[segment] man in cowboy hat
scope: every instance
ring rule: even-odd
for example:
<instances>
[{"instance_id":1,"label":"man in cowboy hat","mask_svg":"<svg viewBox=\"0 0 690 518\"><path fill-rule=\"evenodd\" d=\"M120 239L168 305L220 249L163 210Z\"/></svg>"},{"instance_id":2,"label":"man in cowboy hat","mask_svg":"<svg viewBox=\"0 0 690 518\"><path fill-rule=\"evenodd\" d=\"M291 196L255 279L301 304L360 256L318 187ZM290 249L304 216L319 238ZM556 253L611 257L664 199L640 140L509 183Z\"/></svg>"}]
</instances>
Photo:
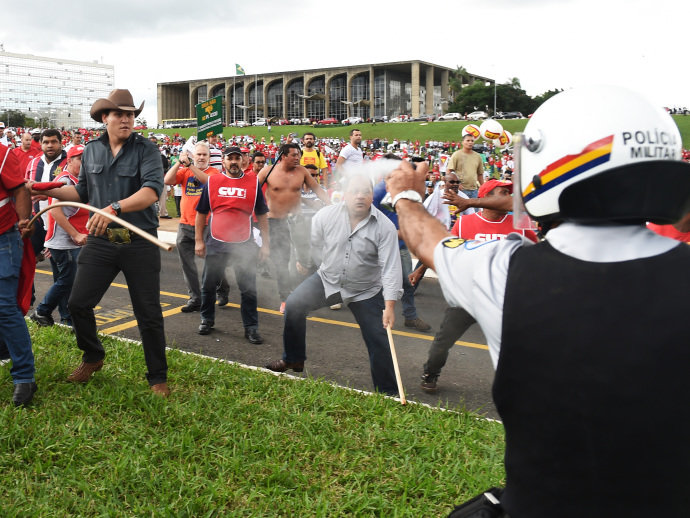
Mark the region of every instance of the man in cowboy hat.
<instances>
[{"instance_id":1,"label":"man in cowboy hat","mask_svg":"<svg viewBox=\"0 0 690 518\"><path fill-rule=\"evenodd\" d=\"M72 382L86 383L95 372L102 369L105 351L98 337L94 309L118 273L122 271L126 278L134 312L142 338L147 368L147 379L153 392L163 396L169 396L163 319L160 303L160 251L156 246L112 222L108 217L93 213L87 225L90 234L79 256L79 265L69 302L69 306L78 347L83 351L82 363L67 379ZM102 136L89 142L85 147L77 185L39 192L66 201L79 201L93 205L130 222L155 236L158 220L154 206L163 188L163 169L158 149L144 137L133 131L135 117L141 113L144 103L136 108L129 90L115 89L104 99L98 99L92 106L90 114L95 121L105 124L106 130Z\"/></svg>"}]
</instances>

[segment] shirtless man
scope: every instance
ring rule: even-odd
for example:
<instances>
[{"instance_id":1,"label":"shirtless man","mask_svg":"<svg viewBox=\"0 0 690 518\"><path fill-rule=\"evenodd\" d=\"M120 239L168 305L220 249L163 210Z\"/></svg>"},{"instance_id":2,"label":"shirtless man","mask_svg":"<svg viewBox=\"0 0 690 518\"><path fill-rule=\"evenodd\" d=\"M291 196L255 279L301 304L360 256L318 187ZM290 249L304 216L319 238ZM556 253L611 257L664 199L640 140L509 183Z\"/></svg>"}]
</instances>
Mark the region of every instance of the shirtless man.
<instances>
[{"instance_id":1,"label":"shirtless man","mask_svg":"<svg viewBox=\"0 0 690 518\"><path fill-rule=\"evenodd\" d=\"M288 267L290 257L291 245L290 232L288 224L288 214L300 211L301 189L304 183L326 204L331 204L328 195L310 174L307 169L300 165L301 151L299 145L295 143L288 143L281 146L280 151L281 158L272 170L268 165L260 171L258 178L261 185L265 183L267 187L265 193L269 209L268 217L271 248L271 258L275 265L278 279L278 287L281 300L280 311L284 313L285 301L291 291Z\"/></svg>"}]
</instances>

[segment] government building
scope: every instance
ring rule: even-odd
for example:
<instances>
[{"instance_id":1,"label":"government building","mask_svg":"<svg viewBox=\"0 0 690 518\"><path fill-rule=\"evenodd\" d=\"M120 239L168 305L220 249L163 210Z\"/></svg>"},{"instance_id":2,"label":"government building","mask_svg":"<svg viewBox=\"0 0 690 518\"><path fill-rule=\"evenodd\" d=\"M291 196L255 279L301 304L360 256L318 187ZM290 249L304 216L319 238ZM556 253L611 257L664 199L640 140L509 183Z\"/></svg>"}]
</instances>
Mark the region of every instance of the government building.
<instances>
[{"instance_id":1,"label":"government building","mask_svg":"<svg viewBox=\"0 0 690 518\"><path fill-rule=\"evenodd\" d=\"M449 75L453 69L422 61L405 61L388 63L234 76L174 82L157 83L158 122L174 119L187 119L196 117L195 105L217 96L223 97L225 125L237 120L252 122L259 118L298 119L307 118L319 120L327 118L344 119L351 116L358 116L364 119L386 116L390 118L403 114L415 117L425 114L441 114L449 101ZM469 74L469 83L480 81L494 83L492 79Z\"/></svg>"},{"instance_id":2,"label":"government building","mask_svg":"<svg viewBox=\"0 0 690 518\"><path fill-rule=\"evenodd\" d=\"M99 98L105 98L114 87L114 67L109 65L71 60L5 52L0 52L0 112L13 110L22 112L26 117L33 118L39 126L62 128L90 127L96 125L89 115L92 104Z\"/></svg>"}]
</instances>

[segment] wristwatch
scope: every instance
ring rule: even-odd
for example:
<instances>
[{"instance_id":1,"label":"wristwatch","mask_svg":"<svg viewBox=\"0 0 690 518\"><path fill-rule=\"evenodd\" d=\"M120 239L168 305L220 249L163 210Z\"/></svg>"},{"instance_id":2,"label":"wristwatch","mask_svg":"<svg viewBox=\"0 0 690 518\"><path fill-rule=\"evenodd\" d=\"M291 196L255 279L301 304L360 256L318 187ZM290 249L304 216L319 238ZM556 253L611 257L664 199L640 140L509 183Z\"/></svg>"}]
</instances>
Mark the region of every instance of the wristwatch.
<instances>
[{"instance_id":1,"label":"wristwatch","mask_svg":"<svg viewBox=\"0 0 690 518\"><path fill-rule=\"evenodd\" d=\"M393 199L391 205L392 208L395 209L395 206L400 199L405 199L423 204L423 200L421 196L417 191L413 190L406 190L397 194Z\"/></svg>"},{"instance_id":2,"label":"wristwatch","mask_svg":"<svg viewBox=\"0 0 690 518\"><path fill-rule=\"evenodd\" d=\"M121 208L120 203L116 201L111 204L111 208L115 211L117 217L118 216L119 217L121 213Z\"/></svg>"}]
</instances>

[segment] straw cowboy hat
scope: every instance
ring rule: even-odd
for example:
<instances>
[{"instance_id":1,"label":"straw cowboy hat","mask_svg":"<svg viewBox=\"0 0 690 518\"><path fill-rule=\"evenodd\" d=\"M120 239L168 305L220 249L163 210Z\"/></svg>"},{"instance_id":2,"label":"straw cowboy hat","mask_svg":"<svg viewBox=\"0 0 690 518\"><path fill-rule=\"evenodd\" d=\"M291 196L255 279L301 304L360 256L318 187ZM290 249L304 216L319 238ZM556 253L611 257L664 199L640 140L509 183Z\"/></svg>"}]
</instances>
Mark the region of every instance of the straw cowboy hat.
<instances>
[{"instance_id":1,"label":"straw cowboy hat","mask_svg":"<svg viewBox=\"0 0 690 518\"><path fill-rule=\"evenodd\" d=\"M134 106L133 98L129 90L123 89L112 90L106 99L98 99L92 106L90 112L91 117L98 123L102 123L102 112L108 110L118 110L134 112L135 117L139 115L143 109L144 105L143 101L138 109Z\"/></svg>"}]
</instances>

